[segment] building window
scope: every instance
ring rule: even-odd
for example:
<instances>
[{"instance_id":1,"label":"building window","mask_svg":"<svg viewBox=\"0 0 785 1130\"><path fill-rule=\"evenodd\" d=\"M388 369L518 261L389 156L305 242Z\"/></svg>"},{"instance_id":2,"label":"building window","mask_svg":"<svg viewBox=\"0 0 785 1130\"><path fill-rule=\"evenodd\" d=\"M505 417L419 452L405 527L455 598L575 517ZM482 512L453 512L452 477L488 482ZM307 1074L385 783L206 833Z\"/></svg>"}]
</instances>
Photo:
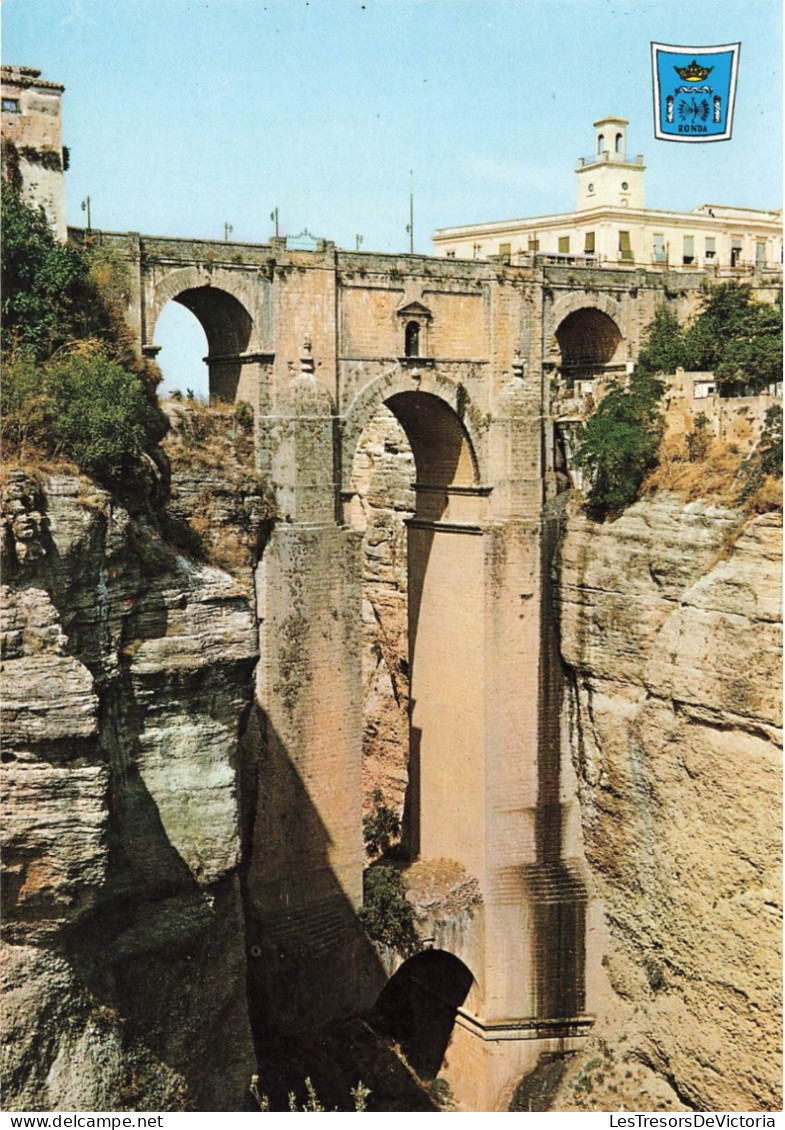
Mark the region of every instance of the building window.
<instances>
[{"instance_id":1,"label":"building window","mask_svg":"<svg viewBox=\"0 0 785 1130\"><path fill-rule=\"evenodd\" d=\"M683 265L691 265L695 262L694 247L694 235L685 235L683 238Z\"/></svg>"},{"instance_id":2,"label":"building window","mask_svg":"<svg viewBox=\"0 0 785 1130\"><path fill-rule=\"evenodd\" d=\"M500 243L498 249L498 255L505 258L509 262L511 255L511 243Z\"/></svg>"},{"instance_id":3,"label":"building window","mask_svg":"<svg viewBox=\"0 0 785 1130\"><path fill-rule=\"evenodd\" d=\"M558 239L558 250L559 254L569 254L570 250L570 236L560 236Z\"/></svg>"},{"instance_id":4,"label":"building window","mask_svg":"<svg viewBox=\"0 0 785 1130\"><path fill-rule=\"evenodd\" d=\"M740 236L732 236L731 255L731 267L735 267L740 265L742 254L742 240Z\"/></svg>"},{"instance_id":5,"label":"building window","mask_svg":"<svg viewBox=\"0 0 785 1130\"><path fill-rule=\"evenodd\" d=\"M595 233L593 232L586 232L584 238L584 254L588 256L593 256L595 252Z\"/></svg>"},{"instance_id":6,"label":"building window","mask_svg":"<svg viewBox=\"0 0 785 1130\"><path fill-rule=\"evenodd\" d=\"M631 245L630 232L619 230L619 258L624 261L633 261L633 255Z\"/></svg>"},{"instance_id":7,"label":"building window","mask_svg":"<svg viewBox=\"0 0 785 1130\"><path fill-rule=\"evenodd\" d=\"M760 269L766 266L766 241L756 241L755 263L756 267Z\"/></svg>"},{"instance_id":8,"label":"building window","mask_svg":"<svg viewBox=\"0 0 785 1130\"><path fill-rule=\"evenodd\" d=\"M2 97L2 112L20 113L20 99Z\"/></svg>"},{"instance_id":9,"label":"building window","mask_svg":"<svg viewBox=\"0 0 785 1130\"><path fill-rule=\"evenodd\" d=\"M615 146L615 150L618 155L622 153L623 140L623 136L620 132L616 136Z\"/></svg>"},{"instance_id":10,"label":"building window","mask_svg":"<svg viewBox=\"0 0 785 1130\"><path fill-rule=\"evenodd\" d=\"M656 263L667 263L667 256L664 233L653 233L653 261Z\"/></svg>"},{"instance_id":11,"label":"building window","mask_svg":"<svg viewBox=\"0 0 785 1130\"><path fill-rule=\"evenodd\" d=\"M599 134L597 140L597 150L598 154L602 154L605 150L605 142L604 135Z\"/></svg>"},{"instance_id":12,"label":"building window","mask_svg":"<svg viewBox=\"0 0 785 1130\"><path fill-rule=\"evenodd\" d=\"M708 262L713 262L716 257L716 237L705 237L705 260Z\"/></svg>"},{"instance_id":13,"label":"building window","mask_svg":"<svg viewBox=\"0 0 785 1130\"><path fill-rule=\"evenodd\" d=\"M405 330L405 357L420 357L420 352L419 344L420 342L420 324L414 321L407 322Z\"/></svg>"},{"instance_id":14,"label":"building window","mask_svg":"<svg viewBox=\"0 0 785 1130\"><path fill-rule=\"evenodd\" d=\"M621 184L621 190L624 191L628 191L629 187L629 186L628 182L624 181Z\"/></svg>"},{"instance_id":15,"label":"building window","mask_svg":"<svg viewBox=\"0 0 785 1130\"><path fill-rule=\"evenodd\" d=\"M594 189L595 187L593 183L589 183L588 186L588 191L589 195L594 193Z\"/></svg>"},{"instance_id":16,"label":"building window","mask_svg":"<svg viewBox=\"0 0 785 1130\"><path fill-rule=\"evenodd\" d=\"M540 244L538 239L533 237L528 237L528 252L531 254L536 254L540 249Z\"/></svg>"}]
</instances>

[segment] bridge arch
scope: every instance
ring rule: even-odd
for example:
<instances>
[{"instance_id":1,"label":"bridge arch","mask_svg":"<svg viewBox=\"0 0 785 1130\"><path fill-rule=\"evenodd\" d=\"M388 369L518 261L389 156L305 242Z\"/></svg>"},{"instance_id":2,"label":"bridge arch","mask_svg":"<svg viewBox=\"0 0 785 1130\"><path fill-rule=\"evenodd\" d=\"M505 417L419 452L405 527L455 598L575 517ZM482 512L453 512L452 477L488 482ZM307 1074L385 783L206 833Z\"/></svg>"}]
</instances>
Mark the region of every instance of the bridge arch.
<instances>
[{"instance_id":1,"label":"bridge arch","mask_svg":"<svg viewBox=\"0 0 785 1130\"><path fill-rule=\"evenodd\" d=\"M546 338L552 358L557 359L564 377L569 380L582 375L595 375L625 361L622 307L616 300L607 295L581 292L564 296L555 302L547 319Z\"/></svg>"},{"instance_id":2,"label":"bridge arch","mask_svg":"<svg viewBox=\"0 0 785 1130\"><path fill-rule=\"evenodd\" d=\"M190 310L200 323L207 339L210 400L237 400L243 364L259 352L258 332L250 310L252 306L244 287L228 271L210 272L205 267L193 266L170 272L155 284L147 309L146 323L152 333L163 310L171 300Z\"/></svg>"},{"instance_id":3,"label":"bridge arch","mask_svg":"<svg viewBox=\"0 0 785 1130\"><path fill-rule=\"evenodd\" d=\"M381 375L364 386L355 398L344 417L341 446L341 490L351 492L350 484L352 463L363 431L384 404L392 410L406 431L414 452L419 481L433 485L461 484L478 485L484 478L486 431L481 415L472 403L464 386L446 377L430 374L416 382L409 371L396 370ZM453 476L445 481L447 463L452 456L456 457Z\"/></svg>"},{"instance_id":4,"label":"bridge arch","mask_svg":"<svg viewBox=\"0 0 785 1130\"><path fill-rule=\"evenodd\" d=\"M482 481L476 441L483 442L482 423L460 384L430 374L417 387L410 374L390 372L369 384L355 400L344 423L344 464L351 496L351 466L364 428L383 406L393 414L408 438L415 464L414 513L405 521L405 608L408 684L408 741L401 761L409 770L403 810L403 840L407 858L449 858L472 870L478 866L476 845L482 840L481 816L465 786L467 767L478 776L477 787L481 787L481 709L484 663L485 562L483 532L489 489ZM347 509L356 529L364 529L366 512L352 500Z\"/></svg>"},{"instance_id":5,"label":"bridge arch","mask_svg":"<svg viewBox=\"0 0 785 1130\"><path fill-rule=\"evenodd\" d=\"M407 1060L422 1079L434 1079L440 1072L455 1026L458 1013L476 982L472 972L459 958L444 950L428 949L415 954L402 964L383 988L374 1008L375 1022L392 1039L399 1044Z\"/></svg>"}]
</instances>

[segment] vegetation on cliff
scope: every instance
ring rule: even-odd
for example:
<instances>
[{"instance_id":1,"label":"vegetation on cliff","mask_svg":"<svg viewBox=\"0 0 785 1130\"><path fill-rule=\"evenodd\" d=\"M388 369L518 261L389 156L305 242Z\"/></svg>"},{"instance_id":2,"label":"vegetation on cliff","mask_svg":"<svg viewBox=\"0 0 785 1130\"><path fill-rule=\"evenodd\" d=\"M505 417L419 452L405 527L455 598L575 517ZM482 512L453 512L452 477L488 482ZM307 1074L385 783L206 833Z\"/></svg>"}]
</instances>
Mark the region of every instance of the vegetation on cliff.
<instances>
[{"instance_id":1,"label":"vegetation on cliff","mask_svg":"<svg viewBox=\"0 0 785 1130\"><path fill-rule=\"evenodd\" d=\"M634 375L626 386L614 385L582 428L578 441L575 461L588 477L587 509L598 517L621 511L645 491L672 489L687 501L704 496L759 512L782 507L782 408L770 407L758 445L746 459L734 444L713 440L705 415L699 413L687 435L666 435L661 406L664 385L660 377L679 368L691 371L711 371L724 395L761 391L782 378L782 306L755 302L748 286L730 282L704 291L700 312L686 328L667 307L659 310L647 329Z\"/></svg>"},{"instance_id":2,"label":"vegetation on cliff","mask_svg":"<svg viewBox=\"0 0 785 1130\"><path fill-rule=\"evenodd\" d=\"M634 501L645 476L656 464L662 429L660 405L664 385L657 378L642 372L636 372L626 387L616 386L604 397L582 430L576 454L576 462L587 474L591 483L587 497L588 507L602 513L622 509Z\"/></svg>"},{"instance_id":3,"label":"vegetation on cliff","mask_svg":"<svg viewBox=\"0 0 785 1130\"><path fill-rule=\"evenodd\" d=\"M155 398L158 371L137 356L124 319L125 296L122 264L103 251L88 253L56 241L43 212L28 207L8 183L2 183L2 314L4 323L2 409L5 460L34 461L60 459L73 460L82 472L113 488L132 487L149 463L144 453L161 439L168 427Z\"/></svg>"},{"instance_id":4,"label":"vegetation on cliff","mask_svg":"<svg viewBox=\"0 0 785 1130\"><path fill-rule=\"evenodd\" d=\"M782 304L759 303L753 297L749 285L730 282L703 289L700 311L686 327L682 327L673 313L665 308L659 310L649 327L637 362L637 371L646 374L672 373L679 367L692 372L711 371L719 388L726 394L763 391L770 384L782 380Z\"/></svg>"},{"instance_id":5,"label":"vegetation on cliff","mask_svg":"<svg viewBox=\"0 0 785 1130\"><path fill-rule=\"evenodd\" d=\"M367 869L364 876L363 904L358 913L361 924L371 939L395 950L403 957L410 957L419 947L414 921L414 910L406 895L406 889L401 872L393 865L376 865Z\"/></svg>"}]
</instances>

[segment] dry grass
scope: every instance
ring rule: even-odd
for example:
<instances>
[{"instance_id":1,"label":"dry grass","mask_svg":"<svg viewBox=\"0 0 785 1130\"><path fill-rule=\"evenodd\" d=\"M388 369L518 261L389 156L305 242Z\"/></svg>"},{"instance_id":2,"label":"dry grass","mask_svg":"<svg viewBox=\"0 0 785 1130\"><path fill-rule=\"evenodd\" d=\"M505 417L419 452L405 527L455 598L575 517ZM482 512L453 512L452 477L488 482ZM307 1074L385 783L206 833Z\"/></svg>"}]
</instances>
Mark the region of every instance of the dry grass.
<instances>
[{"instance_id":1,"label":"dry grass","mask_svg":"<svg viewBox=\"0 0 785 1130\"><path fill-rule=\"evenodd\" d=\"M765 478L762 484L748 495L744 502L745 507L753 514L760 514L783 510L783 480L770 475Z\"/></svg>"},{"instance_id":2,"label":"dry grass","mask_svg":"<svg viewBox=\"0 0 785 1130\"><path fill-rule=\"evenodd\" d=\"M725 505L733 505L737 500L740 487L739 474L744 458L734 445L722 442L713 442L704 458L691 461L688 456L685 436L668 436L662 443L659 454L659 465L644 481L643 492L649 494L659 491L671 491L685 501L694 501L702 499Z\"/></svg>"},{"instance_id":3,"label":"dry grass","mask_svg":"<svg viewBox=\"0 0 785 1130\"><path fill-rule=\"evenodd\" d=\"M253 463L253 433L238 423L234 405L219 403L209 406L199 401L173 401L164 402L162 407L170 423L170 430L161 444L174 463L184 461L192 468L199 467L209 471L216 471L239 461Z\"/></svg>"}]
</instances>

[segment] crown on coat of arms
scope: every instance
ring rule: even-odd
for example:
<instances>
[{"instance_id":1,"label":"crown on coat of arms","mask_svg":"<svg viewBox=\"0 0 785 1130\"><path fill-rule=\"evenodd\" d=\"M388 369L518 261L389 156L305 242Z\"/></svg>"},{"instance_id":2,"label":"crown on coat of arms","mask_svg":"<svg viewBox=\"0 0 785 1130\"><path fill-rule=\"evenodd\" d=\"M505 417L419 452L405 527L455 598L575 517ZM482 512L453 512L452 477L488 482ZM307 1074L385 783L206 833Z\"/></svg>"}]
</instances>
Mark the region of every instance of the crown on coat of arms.
<instances>
[{"instance_id":1,"label":"crown on coat of arms","mask_svg":"<svg viewBox=\"0 0 785 1130\"><path fill-rule=\"evenodd\" d=\"M704 80L714 68L710 67L706 68L698 64L696 59L693 59L691 63L686 67L682 68L674 66L674 69L683 80L690 82L695 82Z\"/></svg>"}]
</instances>

